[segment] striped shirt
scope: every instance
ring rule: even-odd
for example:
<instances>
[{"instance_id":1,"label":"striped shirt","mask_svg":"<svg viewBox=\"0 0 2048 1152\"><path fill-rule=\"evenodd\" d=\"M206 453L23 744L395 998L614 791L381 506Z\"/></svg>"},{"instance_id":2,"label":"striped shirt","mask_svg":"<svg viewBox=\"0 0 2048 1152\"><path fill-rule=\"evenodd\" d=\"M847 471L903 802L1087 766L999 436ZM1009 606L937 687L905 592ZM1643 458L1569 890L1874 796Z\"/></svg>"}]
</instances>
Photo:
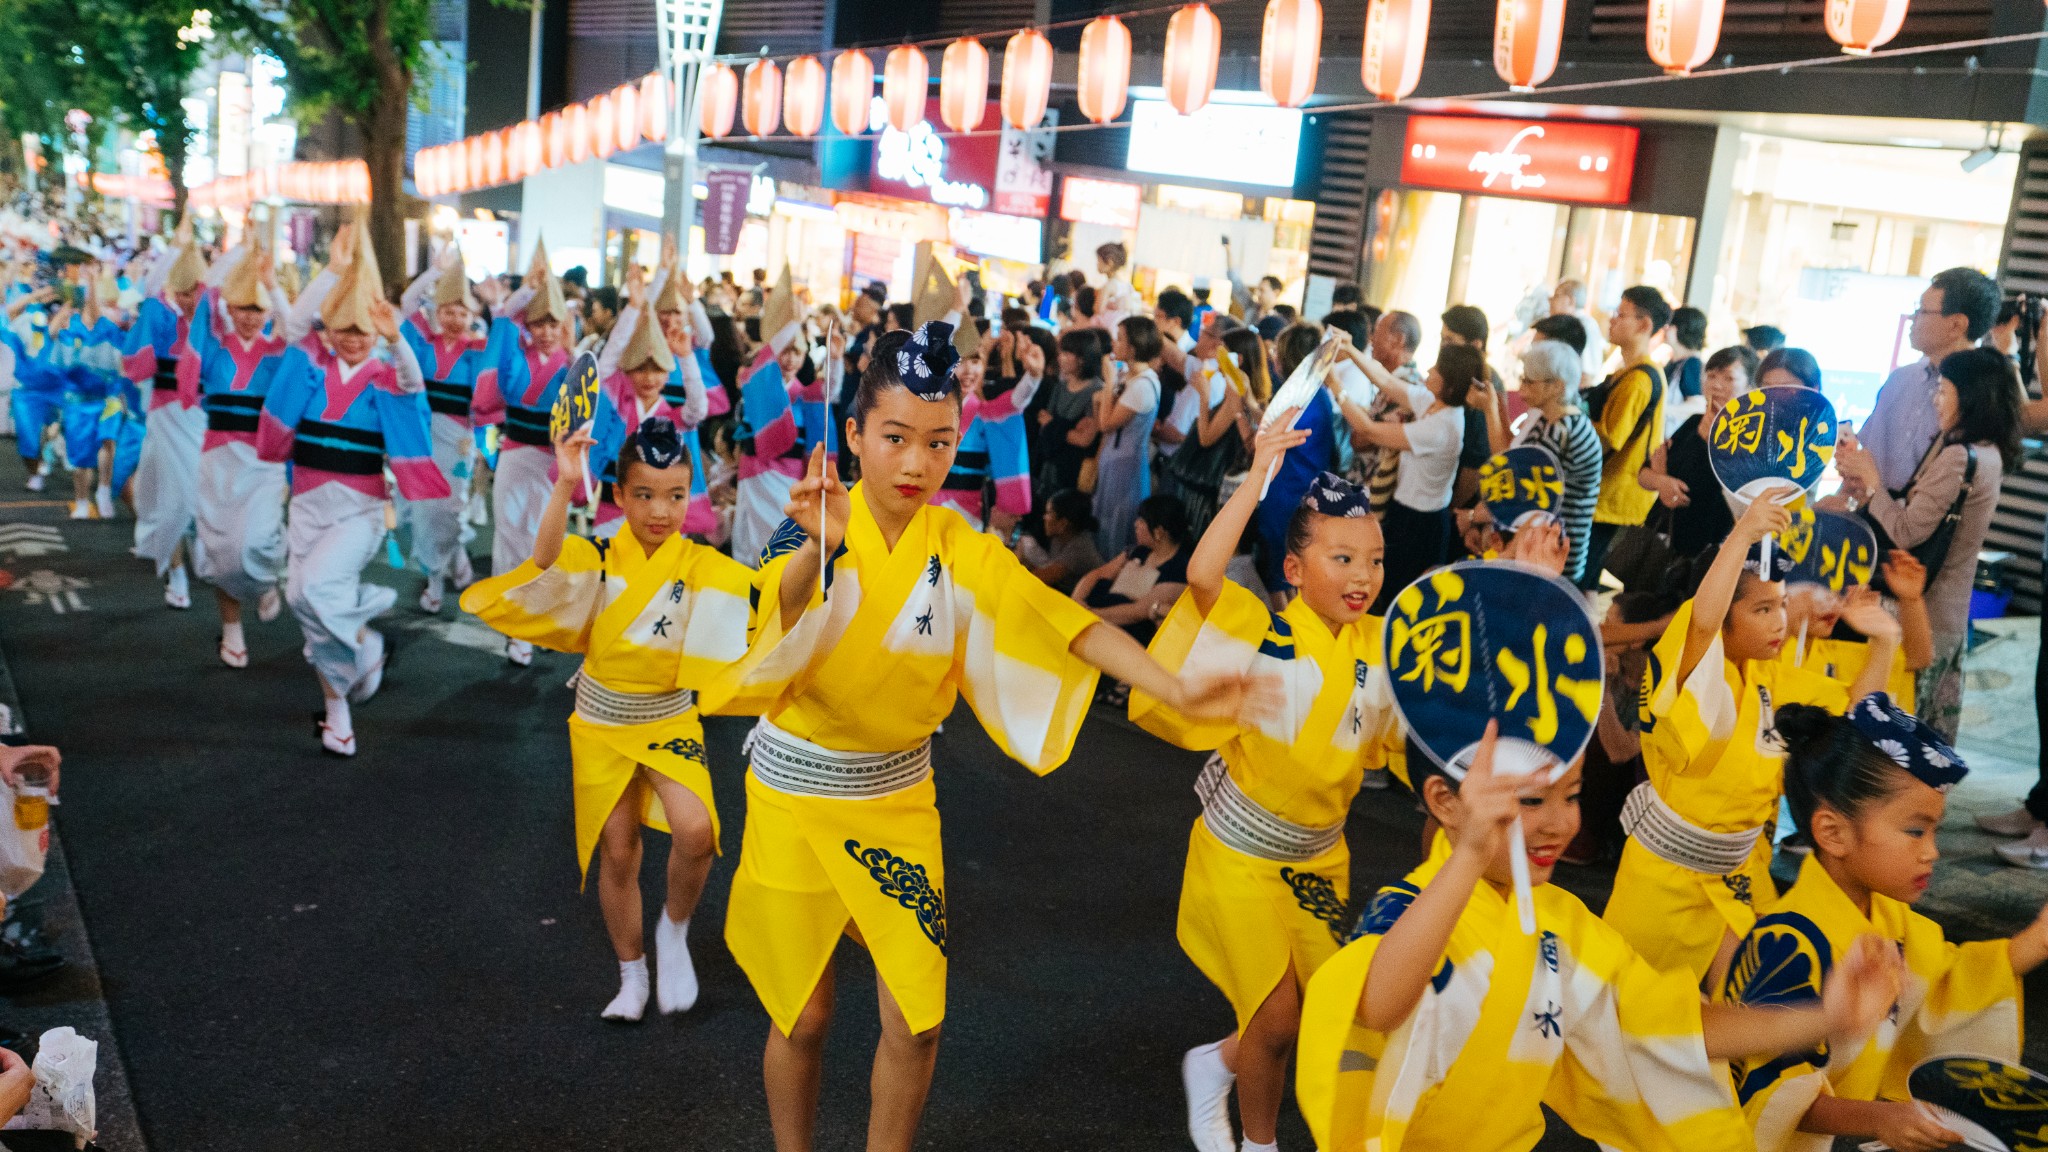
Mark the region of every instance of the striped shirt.
<instances>
[{"instance_id":1,"label":"striped shirt","mask_svg":"<svg viewBox=\"0 0 2048 1152\"><path fill-rule=\"evenodd\" d=\"M1536 444L1548 449L1560 461L1564 489L1560 510L1571 548L1563 577L1576 583L1582 576L1593 516L1600 492L1603 464L1603 449L1596 428L1578 407L1568 407L1557 421L1548 421L1540 410L1530 410L1527 422L1514 438L1514 444Z\"/></svg>"}]
</instances>

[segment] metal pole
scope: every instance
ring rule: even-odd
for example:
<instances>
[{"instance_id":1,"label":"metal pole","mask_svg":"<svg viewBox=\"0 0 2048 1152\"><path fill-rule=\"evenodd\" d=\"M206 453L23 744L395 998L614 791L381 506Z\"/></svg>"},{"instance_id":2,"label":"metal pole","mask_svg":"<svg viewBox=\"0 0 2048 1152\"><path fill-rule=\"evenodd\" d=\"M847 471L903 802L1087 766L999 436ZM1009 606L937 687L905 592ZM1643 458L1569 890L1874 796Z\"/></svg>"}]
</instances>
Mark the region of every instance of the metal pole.
<instances>
[{"instance_id":1,"label":"metal pole","mask_svg":"<svg viewBox=\"0 0 2048 1152\"><path fill-rule=\"evenodd\" d=\"M529 27L529 47L527 81L526 120L538 120L541 112L541 81L543 26L543 0L532 0Z\"/></svg>"},{"instance_id":2,"label":"metal pole","mask_svg":"<svg viewBox=\"0 0 2048 1152\"><path fill-rule=\"evenodd\" d=\"M695 200L693 191L696 175L700 117L699 77L714 51L722 14L723 0L660 0L658 9L660 62L670 98L668 140L664 155L664 230L675 237L681 258L687 263L691 227L695 224Z\"/></svg>"}]
</instances>

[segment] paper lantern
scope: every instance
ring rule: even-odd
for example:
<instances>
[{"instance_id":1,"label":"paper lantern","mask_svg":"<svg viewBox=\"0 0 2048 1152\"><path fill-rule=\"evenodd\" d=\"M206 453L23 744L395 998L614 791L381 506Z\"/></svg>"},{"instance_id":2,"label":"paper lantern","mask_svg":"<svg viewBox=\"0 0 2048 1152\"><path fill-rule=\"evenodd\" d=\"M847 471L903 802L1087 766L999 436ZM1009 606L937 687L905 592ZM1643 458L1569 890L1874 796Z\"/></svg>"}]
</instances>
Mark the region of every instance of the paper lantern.
<instances>
[{"instance_id":1,"label":"paper lantern","mask_svg":"<svg viewBox=\"0 0 2048 1152\"><path fill-rule=\"evenodd\" d=\"M949 44L942 56L940 94L941 121L953 132L971 132L977 129L984 115L987 101L989 73L989 54L978 39L963 37Z\"/></svg>"},{"instance_id":2,"label":"paper lantern","mask_svg":"<svg viewBox=\"0 0 2048 1152\"><path fill-rule=\"evenodd\" d=\"M783 101L784 122L789 131L800 137L813 137L822 128L826 110L827 83L825 68L815 55L804 55L791 60L784 72Z\"/></svg>"},{"instance_id":3,"label":"paper lantern","mask_svg":"<svg viewBox=\"0 0 2048 1152\"><path fill-rule=\"evenodd\" d=\"M1005 121L1017 129L1035 129L1043 119L1049 99L1054 50L1045 36L1035 29L1025 29L1012 36L1005 46L1000 102Z\"/></svg>"},{"instance_id":4,"label":"paper lantern","mask_svg":"<svg viewBox=\"0 0 2048 1152\"><path fill-rule=\"evenodd\" d=\"M552 111L543 115L539 123L539 129L543 140L544 166L549 168L558 167L566 163L568 154L567 125L559 112Z\"/></svg>"},{"instance_id":5,"label":"paper lantern","mask_svg":"<svg viewBox=\"0 0 2048 1152\"><path fill-rule=\"evenodd\" d=\"M430 198L437 195L434 183L435 168L432 148L421 148L414 155L414 181L416 193L423 198ZM281 183L284 187L284 196L291 198L291 174L288 167L281 175Z\"/></svg>"},{"instance_id":6,"label":"paper lantern","mask_svg":"<svg viewBox=\"0 0 2048 1152\"><path fill-rule=\"evenodd\" d=\"M1091 20L1083 30L1079 54L1076 93L1080 109L1087 118L1097 123L1114 122L1124 109L1127 97L1131 54L1131 36L1125 25L1116 16L1102 16Z\"/></svg>"},{"instance_id":7,"label":"paper lantern","mask_svg":"<svg viewBox=\"0 0 2048 1152\"><path fill-rule=\"evenodd\" d=\"M648 141L661 142L667 140L670 111L666 81L659 72L644 76L640 83L640 105L642 117L641 133Z\"/></svg>"},{"instance_id":8,"label":"paper lantern","mask_svg":"<svg viewBox=\"0 0 2048 1152\"><path fill-rule=\"evenodd\" d=\"M484 155L484 186L495 186L505 182L505 155L502 136L494 132L483 135L482 148Z\"/></svg>"},{"instance_id":9,"label":"paper lantern","mask_svg":"<svg viewBox=\"0 0 2048 1152\"><path fill-rule=\"evenodd\" d=\"M348 189L351 203L368 203L372 200L369 173L366 162L359 160L349 162L347 177Z\"/></svg>"},{"instance_id":10,"label":"paper lantern","mask_svg":"<svg viewBox=\"0 0 2048 1152\"><path fill-rule=\"evenodd\" d=\"M1829 36L1840 44L1844 53L1852 55L1865 55L1892 39L1899 31L1908 10L1908 0L1827 0L1824 12L1824 23Z\"/></svg>"},{"instance_id":11,"label":"paper lantern","mask_svg":"<svg viewBox=\"0 0 2048 1152\"><path fill-rule=\"evenodd\" d=\"M1369 0L1361 61L1361 76L1365 88L1382 101L1397 101L1409 95L1418 85L1425 54L1430 13L1430 0Z\"/></svg>"},{"instance_id":12,"label":"paper lantern","mask_svg":"<svg viewBox=\"0 0 2048 1152\"><path fill-rule=\"evenodd\" d=\"M464 180L463 191L473 190L486 186L486 155L483 140L479 137L471 136L462 141L465 151ZM322 177L332 193L324 198L329 202L339 201L338 187L333 183L334 175L331 167L323 165Z\"/></svg>"},{"instance_id":13,"label":"paper lantern","mask_svg":"<svg viewBox=\"0 0 2048 1152\"><path fill-rule=\"evenodd\" d=\"M782 70L771 60L762 57L749 64L745 71L743 83L742 118L749 134L758 137L772 135L780 125L782 98Z\"/></svg>"},{"instance_id":14,"label":"paper lantern","mask_svg":"<svg viewBox=\"0 0 2048 1152\"><path fill-rule=\"evenodd\" d=\"M1260 86L1267 96L1283 107L1300 107L1314 94L1320 58L1322 13L1318 0L1269 0L1264 16L1260 60Z\"/></svg>"},{"instance_id":15,"label":"paper lantern","mask_svg":"<svg viewBox=\"0 0 2048 1152\"><path fill-rule=\"evenodd\" d=\"M604 92L585 103L587 128L590 140L589 149L591 154L599 158L609 157L616 149L616 112L609 94Z\"/></svg>"},{"instance_id":16,"label":"paper lantern","mask_svg":"<svg viewBox=\"0 0 2048 1152\"><path fill-rule=\"evenodd\" d=\"M869 103L873 94L874 71L872 61L863 51L847 51L837 57L832 68L830 100L832 121L838 131L847 136L860 136L867 128Z\"/></svg>"},{"instance_id":17,"label":"paper lantern","mask_svg":"<svg viewBox=\"0 0 2048 1152\"><path fill-rule=\"evenodd\" d=\"M613 90L612 97L615 120L615 141L618 151L630 150L638 145L642 135L638 87L632 84L622 84Z\"/></svg>"},{"instance_id":18,"label":"paper lantern","mask_svg":"<svg viewBox=\"0 0 2048 1152\"><path fill-rule=\"evenodd\" d=\"M545 141L539 122L529 120L521 123L514 129L515 151L519 158L519 179L524 179L542 170L545 166Z\"/></svg>"},{"instance_id":19,"label":"paper lantern","mask_svg":"<svg viewBox=\"0 0 2048 1152\"><path fill-rule=\"evenodd\" d=\"M1709 60L1716 49L1723 16L1724 0L1649 0L1646 36L1648 55L1669 75L1686 75Z\"/></svg>"},{"instance_id":20,"label":"paper lantern","mask_svg":"<svg viewBox=\"0 0 2048 1152\"><path fill-rule=\"evenodd\" d=\"M1221 28L1219 20L1206 3L1194 3L1180 9L1170 19L1167 29L1163 66L1163 85L1167 102L1181 115L1192 115L1208 102L1215 83L1220 53Z\"/></svg>"},{"instance_id":21,"label":"paper lantern","mask_svg":"<svg viewBox=\"0 0 2048 1152\"><path fill-rule=\"evenodd\" d=\"M562 110L562 116L567 125L568 161L572 164L580 164L590 159L592 140L590 109L587 104L579 103L568 106Z\"/></svg>"},{"instance_id":22,"label":"paper lantern","mask_svg":"<svg viewBox=\"0 0 2048 1152\"><path fill-rule=\"evenodd\" d=\"M324 201L331 203L341 203L345 201L348 190L342 165L338 163L324 163L322 167ZM481 171L483 149L479 145L472 150L475 156L473 171ZM242 181L242 194L239 199L246 199L246 181ZM470 138L473 144L477 143L476 138Z\"/></svg>"},{"instance_id":23,"label":"paper lantern","mask_svg":"<svg viewBox=\"0 0 2048 1152\"><path fill-rule=\"evenodd\" d=\"M731 133L738 104L739 86L737 73L727 64L715 63L701 74L699 82L700 128L702 134L720 140Z\"/></svg>"},{"instance_id":24,"label":"paper lantern","mask_svg":"<svg viewBox=\"0 0 2048 1152\"><path fill-rule=\"evenodd\" d=\"M1528 91L1547 80L1554 71L1558 60L1566 0L1498 0L1493 48L1495 72L1515 91Z\"/></svg>"},{"instance_id":25,"label":"paper lantern","mask_svg":"<svg viewBox=\"0 0 2048 1152\"><path fill-rule=\"evenodd\" d=\"M923 119L928 92L929 66L923 51L910 45L900 45L890 51L885 59L883 86L883 96L888 123L898 131L907 133Z\"/></svg>"}]
</instances>

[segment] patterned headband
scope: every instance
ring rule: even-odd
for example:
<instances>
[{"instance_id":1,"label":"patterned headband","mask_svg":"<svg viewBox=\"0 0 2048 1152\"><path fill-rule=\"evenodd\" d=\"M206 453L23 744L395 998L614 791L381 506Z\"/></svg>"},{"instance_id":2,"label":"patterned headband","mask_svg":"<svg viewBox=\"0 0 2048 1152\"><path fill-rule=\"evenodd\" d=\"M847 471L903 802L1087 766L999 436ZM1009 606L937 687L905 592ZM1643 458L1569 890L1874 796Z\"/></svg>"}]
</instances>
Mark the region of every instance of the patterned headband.
<instances>
[{"instance_id":1,"label":"patterned headband","mask_svg":"<svg viewBox=\"0 0 2048 1152\"><path fill-rule=\"evenodd\" d=\"M896 352L896 365L902 382L906 388L921 399L932 402L946 400L958 389L952 371L960 356L952 344L953 326L942 321L932 321L919 326L908 341Z\"/></svg>"},{"instance_id":2,"label":"patterned headband","mask_svg":"<svg viewBox=\"0 0 2048 1152\"><path fill-rule=\"evenodd\" d=\"M1337 517L1362 517L1370 514L1370 500L1364 488L1335 473L1324 471L1311 483L1300 504L1312 513Z\"/></svg>"},{"instance_id":3,"label":"patterned headband","mask_svg":"<svg viewBox=\"0 0 2048 1152\"><path fill-rule=\"evenodd\" d=\"M1956 751L1927 723L1897 707L1888 694L1880 692L1867 695L1851 709L1848 718L1861 735L1898 766L1929 786L1945 792L1967 774L1967 767Z\"/></svg>"},{"instance_id":4,"label":"patterned headband","mask_svg":"<svg viewBox=\"0 0 2048 1152\"><path fill-rule=\"evenodd\" d=\"M628 437L627 446L631 448L640 462L657 469L666 469L680 462L687 463L689 458L675 424L666 418L650 417L642 422L637 430Z\"/></svg>"}]
</instances>

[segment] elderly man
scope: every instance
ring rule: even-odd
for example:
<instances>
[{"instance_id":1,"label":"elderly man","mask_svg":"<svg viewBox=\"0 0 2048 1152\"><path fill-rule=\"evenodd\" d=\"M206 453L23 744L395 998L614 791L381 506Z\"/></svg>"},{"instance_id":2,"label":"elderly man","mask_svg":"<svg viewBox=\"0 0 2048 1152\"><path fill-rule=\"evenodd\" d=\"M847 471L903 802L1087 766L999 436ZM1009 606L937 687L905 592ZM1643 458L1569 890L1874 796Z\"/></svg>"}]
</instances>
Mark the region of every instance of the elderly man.
<instances>
[{"instance_id":1,"label":"elderly man","mask_svg":"<svg viewBox=\"0 0 2048 1152\"><path fill-rule=\"evenodd\" d=\"M1581 386L1589 388L1601 382L1605 377L1604 364L1607 352L1607 345L1600 327L1587 308L1588 298L1586 286L1580 281L1568 279L1559 282L1551 295L1550 306L1552 316L1569 316L1577 318L1584 327L1586 338L1581 353L1583 366Z\"/></svg>"}]
</instances>

